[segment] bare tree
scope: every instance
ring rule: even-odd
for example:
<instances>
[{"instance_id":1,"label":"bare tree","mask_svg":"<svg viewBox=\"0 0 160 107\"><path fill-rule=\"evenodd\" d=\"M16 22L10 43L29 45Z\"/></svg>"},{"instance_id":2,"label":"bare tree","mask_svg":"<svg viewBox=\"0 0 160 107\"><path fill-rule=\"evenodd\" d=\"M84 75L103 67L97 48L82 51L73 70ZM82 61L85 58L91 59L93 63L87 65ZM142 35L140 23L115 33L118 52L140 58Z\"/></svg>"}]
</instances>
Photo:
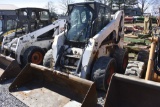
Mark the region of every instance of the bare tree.
<instances>
[{"instance_id":1,"label":"bare tree","mask_svg":"<svg viewBox=\"0 0 160 107\"><path fill-rule=\"evenodd\" d=\"M56 11L56 9L53 2L51 1L49 1L45 6L45 8L49 9L49 10L51 13Z\"/></svg>"},{"instance_id":2,"label":"bare tree","mask_svg":"<svg viewBox=\"0 0 160 107\"><path fill-rule=\"evenodd\" d=\"M111 1L113 0L84 0L87 1L95 1L105 4L107 4Z\"/></svg>"},{"instance_id":3,"label":"bare tree","mask_svg":"<svg viewBox=\"0 0 160 107\"><path fill-rule=\"evenodd\" d=\"M159 1L157 0L138 0L138 5L137 5L141 10L142 13L144 13L149 7L155 5L153 4L157 4L155 3Z\"/></svg>"},{"instance_id":4,"label":"bare tree","mask_svg":"<svg viewBox=\"0 0 160 107\"><path fill-rule=\"evenodd\" d=\"M57 17L56 10L54 3L51 1L49 1L45 6L45 8L49 10L50 13L52 18L56 18Z\"/></svg>"},{"instance_id":5,"label":"bare tree","mask_svg":"<svg viewBox=\"0 0 160 107\"><path fill-rule=\"evenodd\" d=\"M74 0L61 0L59 1L61 9L66 12L67 10L68 4L74 3Z\"/></svg>"},{"instance_id":6,"label":"bare tree","mask_svg":"<svg viewBox=\"0 0 160 107\"><path fill-rule=\"evenodd\" d=\"M138 5L138 0L85 0L88 1L96 1L107 5L111 8L113 13L117 11L118 10L124 10L125 13L128 9L134 8L137 3Z\"/></svg>"}]
</instances>

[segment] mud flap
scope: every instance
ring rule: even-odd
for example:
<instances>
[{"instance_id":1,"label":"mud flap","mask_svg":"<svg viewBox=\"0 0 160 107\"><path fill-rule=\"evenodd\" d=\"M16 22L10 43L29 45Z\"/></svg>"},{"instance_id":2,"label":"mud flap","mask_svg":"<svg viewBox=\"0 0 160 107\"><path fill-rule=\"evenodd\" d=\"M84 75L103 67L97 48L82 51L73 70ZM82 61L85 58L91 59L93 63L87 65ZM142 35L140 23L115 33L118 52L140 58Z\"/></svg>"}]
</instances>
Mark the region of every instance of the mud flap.
<instances>
[{"instance_id":1,"label":"mud flap","mask_svg":"<svg viewBox=\"0 0 160 107\"><path fill-rule=\"evenodd\" d=\"M15 77L20 73L21 69L19 65L16 60L10 57L5 56L1 54L0 55L0 83L4 82L4 81Z\"/></svg>"},{"instance_id":2,"label":"mud flap","mask_svg":"<svg viewBox=\"0 0 160 107\"><path fill-rule=\"evenodd\" d=\"M160 92L160 83L155 82L151 81L149 81L142 79L132 77L124 75L118 74L114 74L112 77L108 91L106 97L105 106L103 107L155 107L159 106Z\"/></svg>"},{"instance_id":3,"label":"mud flap","mask_svg":"<svg viewBox=\"0 0 160 107\"><path fill-rule=\"evenodd\" d=\"M10 93L21 101L27 105L31 107L39 106L46 107L76 107L74 106L79 107L79 106L86 107L95 107L97 102L97 97L95 85L92 81L90 81L68 74L63 73L58 71L54 71L46 67L34 64L28 64L21 72L16 78L9 88Z\"/></svg>"}]
</instances>

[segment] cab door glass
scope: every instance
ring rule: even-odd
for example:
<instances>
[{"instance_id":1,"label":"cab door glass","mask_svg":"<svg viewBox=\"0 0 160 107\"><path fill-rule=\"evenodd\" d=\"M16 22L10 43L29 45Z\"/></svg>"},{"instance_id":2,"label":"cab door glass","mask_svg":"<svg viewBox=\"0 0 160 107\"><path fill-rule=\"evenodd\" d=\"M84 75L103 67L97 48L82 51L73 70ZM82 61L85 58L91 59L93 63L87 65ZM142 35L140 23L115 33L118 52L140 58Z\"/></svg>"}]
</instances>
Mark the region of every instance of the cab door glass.
<instances>
[{"instance_id":1,"label":"cab door glass","mask_svg":"<svg viewBox=\"0 0 160 107\"><path fill-rule=\"evenodd\" d=\"M111 18L111 14L110 9L106 7L105 10L104 22L104 26L105 26L110 22Z\"/></svg>"},{"instance_id":2,"label":"cab door glass","mask_svg":"<svg viewBox=\"0 0 160 107\"><path fill-rule=\"evenodd\" d=\"M16 28L16 21L14 20L7 20L7 31L10 30L11 30Z\"/></svg>"},{"instance_id":3,"label":"cab door glass","mask_svg":"<svg viewBox=\"0 0 160 107\"><path fill-rule=\"evenodd\" d=\"M104 8L100 7L98 14L97 22L96 29L96 33L98 33L104 26L103 22L104 18Z\"/></svg>"},{"instance_id":4,"label":"cab door glass","mask_svg":"<svg viewBox=\"0 0 160 107\"><path fill-rule=\"evenodd\" d=\"M49 20L49 15L47 11L44 11L40 12L40 20Z\"/></svg>"},{"instance_id":5,"label":"cab door glass","mask_svg":"<svg viewBox=\"0 0 160 107\"><path fill-rule=\"evenodd\" d=\"M86 16L86 12L85 11L81 13L82 24L83 23L87 23L86 20L87 22Z\"/></svg>"}]
</instances>

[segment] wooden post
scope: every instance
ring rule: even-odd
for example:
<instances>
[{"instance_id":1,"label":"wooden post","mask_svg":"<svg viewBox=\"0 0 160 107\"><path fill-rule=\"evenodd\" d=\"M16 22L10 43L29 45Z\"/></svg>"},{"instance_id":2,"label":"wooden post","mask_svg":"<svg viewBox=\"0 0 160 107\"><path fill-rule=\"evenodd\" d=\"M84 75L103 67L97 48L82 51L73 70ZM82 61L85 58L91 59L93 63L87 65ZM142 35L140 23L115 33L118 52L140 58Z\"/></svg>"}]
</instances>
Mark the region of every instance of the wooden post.
<instances>
[{"instance_id":1,"label":"wooden post","mask_svg":"<svg viewBox=\"0 0 160 107\"><path fill-rule=\"evenodd\" d=\"M152 41L151 46L149 57L148 62L147 70L145 78L145 80L151 80L152 72L154 66L154 62L153 57L154 59L154 54L156 46L158 39L158 37L153 37Z\"/></svg>"}]
</instances>

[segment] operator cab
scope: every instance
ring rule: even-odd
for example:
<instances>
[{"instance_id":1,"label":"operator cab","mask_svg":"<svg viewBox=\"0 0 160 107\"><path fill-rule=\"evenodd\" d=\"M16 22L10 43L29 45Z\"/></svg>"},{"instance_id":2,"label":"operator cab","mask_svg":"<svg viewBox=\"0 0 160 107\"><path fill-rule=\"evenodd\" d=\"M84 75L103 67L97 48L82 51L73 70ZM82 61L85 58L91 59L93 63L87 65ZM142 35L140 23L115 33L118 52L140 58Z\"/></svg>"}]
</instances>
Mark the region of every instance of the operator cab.
<instances>
[{"instance_id":1,"label":"operator cab","mask_svg":"<svg viewBox=\"0 0 160 107\"><path fill-rule=\"evenodd\" d=\"M88 30L89 32L91 28L89 27L91 26L89 26L93 18L93 13L91 9L86 7L79 6L75 6L70 15L70 19L71 19L69 28L70 28L68 32L67 39L68 40L73 41L77 41L84 42L86 38L88 38L89 33Z\"/></svg>"},{"instance_id":2,"label":"operator cab","mask_svg":"<svg viewBox=\"0 0 160 107\"><path fill-rule=\"evenodd\" d=\"M50 10L38 8L19 8L21 9L17 9L16 12L18 17L17 18L18 24L17 22L16 33L17 35L15 36L20 36L26 34L30 32L32 32L39 29L44 27L52 23L51 18L49 11Z\"/></svg>"},{"instance_id":3,"label":"operator cab","mask_svg":"<svg viewBox=\"0 0 160 107\"><path fill-rule=\"evenodd\" d=\"M11 11L7 13L6 11L6 13L4 12L5 13L1 12L0 15L0 32L4 32L3 33L7 31L15 29L16 25L16 20L15 22L16 18L16 14L15 11Z\"/></svg>"},{"instance_id":4,"label":"operator cab","mask_svg":"<svg viewBox=\"0 0 160 107\"><path fill-rule=\"evenodd\" d=\"M9 12L0 12L0 45L3 39L3 36L6 36L4 35L9 33L16 28L16 23L17 25L16 20L16 12L13 10L9 10Z\"/></svg>"},{"instance_id":5,"label":"operator cab","mask_svg":"<svg viewBox=\"0 0 160 107\"><path fill-rule=\"evenodd\" d=\"M75 44L80 43L78 44L83 46L82 47L84 47L84 45L88 40L88 39L92 37L96 34L110 22L111 18L111 11L109 7L103 4L96 2L86 2L82 3L72 4L68 5L68 9L69 21L68 25L67 40L66 38L67 43L69 43L73 44L73 42L75 47ZM81 46L77 46L80 47L81 47Z\"/></svg>"}]
</instances>

